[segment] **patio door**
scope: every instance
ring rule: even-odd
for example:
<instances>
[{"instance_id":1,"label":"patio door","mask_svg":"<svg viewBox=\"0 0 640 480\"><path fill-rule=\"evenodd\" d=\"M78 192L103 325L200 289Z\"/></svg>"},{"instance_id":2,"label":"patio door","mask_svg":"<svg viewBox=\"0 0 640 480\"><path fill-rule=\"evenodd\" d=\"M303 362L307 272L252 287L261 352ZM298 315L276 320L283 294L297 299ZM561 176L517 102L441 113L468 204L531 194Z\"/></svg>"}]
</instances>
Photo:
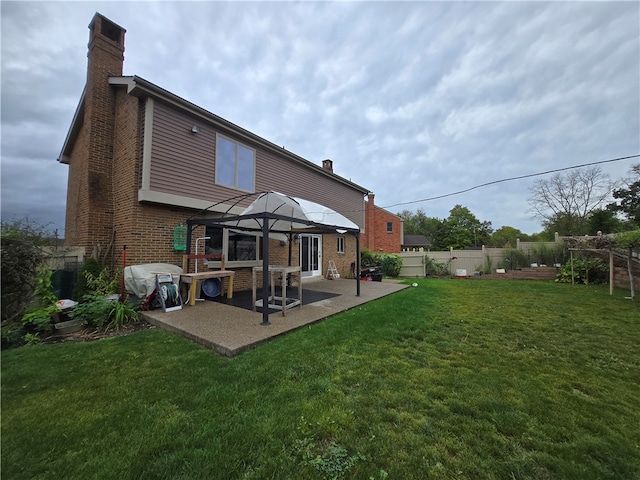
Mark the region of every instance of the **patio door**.
<instances>
[{"instance_id":1,"label":"patio door","mask_svg":"<svg viewBox=\"0 0 640 480\"><path fill-rule=\"evenodd\" d=\"M310 235L300 234L300 255L302 275L304 277L322 276L322 235Z\"/></svg>"}]
</instances>

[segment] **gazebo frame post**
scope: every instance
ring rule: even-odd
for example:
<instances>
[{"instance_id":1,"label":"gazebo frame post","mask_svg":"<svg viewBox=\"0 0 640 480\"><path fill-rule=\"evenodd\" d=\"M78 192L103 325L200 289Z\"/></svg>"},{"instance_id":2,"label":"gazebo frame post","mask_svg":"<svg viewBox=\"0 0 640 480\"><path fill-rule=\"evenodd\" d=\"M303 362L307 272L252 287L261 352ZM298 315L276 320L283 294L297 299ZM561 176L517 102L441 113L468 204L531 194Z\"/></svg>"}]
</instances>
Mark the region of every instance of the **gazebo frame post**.
<instances>
[{"instance_id":1,"label":"gazebo frame post","mask_svg":"<svg viewBox=\"0 0 640 480\"><path fill-rule=\"evenodd\" d=\"M263 216L262 233L263 257L262 262L263 266L262 271L263 278L262 281L263 296L262 315L262 320L261 325L264 326L270 325L269 318L269 266L269 221L267 215Z\"/></svg>"},{"instance_id":2,"label":"gazebo frame post","mask_svg":"<svg viewBox=\"0 0 640 480\"><path fill-rule=\"evenodd\" d=\"M361 257L360 252L360 236L359 232L354 234L356 242L356 282L357 288L356 295L360 297L360 271L361 267L360 262L361 262L360 257Z\"/></svg>"}]
</instances>

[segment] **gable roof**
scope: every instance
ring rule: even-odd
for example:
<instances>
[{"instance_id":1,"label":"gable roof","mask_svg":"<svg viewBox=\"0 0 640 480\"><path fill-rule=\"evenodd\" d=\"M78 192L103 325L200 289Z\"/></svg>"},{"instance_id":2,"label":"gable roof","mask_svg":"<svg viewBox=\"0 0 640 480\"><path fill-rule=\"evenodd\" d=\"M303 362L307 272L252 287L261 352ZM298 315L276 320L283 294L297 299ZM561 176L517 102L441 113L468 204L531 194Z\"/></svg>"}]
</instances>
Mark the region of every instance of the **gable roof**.
<instances>
[{"instance_id":1,"label":"gable roof","mask_svg":"<svg viewBox=\"0 0 640 480\"><path fill-rule=\"evenodd\" d=\"M373 208L382 212L383 212L388 215L391 216L395 217L402 222L405 220L400 216L389 211L384 208L379 206L374 203ZM366 204L372 201L370 198L369 200L365 200Z\"/></svg>"},{"instance_id":2,"label":"gable roof","mask_svg":"<svg viewBox=\"0 0 640 480\"><path fill-rule=\"evenodd\" d=\"M314 163L285 149L213 113L138 76L109 76L109 84L118 87L127 87L127 93L139 98L144 98L148 97L162 101L198 117L224 131L230 132L246 141L260 145L261 148L301 164L365 194L370 193L368 189L346 179L321 166ZM84 99L85 93L84 90L75 113L61 152L58 158L59 162L67 164L84 118Z\"/></svg>"}]
</instances>

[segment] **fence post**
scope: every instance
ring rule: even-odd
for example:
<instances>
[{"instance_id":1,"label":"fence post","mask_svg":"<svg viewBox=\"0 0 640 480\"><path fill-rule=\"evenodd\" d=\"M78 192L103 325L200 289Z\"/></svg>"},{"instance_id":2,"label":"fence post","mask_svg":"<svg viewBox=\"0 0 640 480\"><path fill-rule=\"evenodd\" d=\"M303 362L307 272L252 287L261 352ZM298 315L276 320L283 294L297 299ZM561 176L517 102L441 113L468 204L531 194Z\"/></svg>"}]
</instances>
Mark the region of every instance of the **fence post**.
<instances>
[{"instance_id":1,"label":"fence post","mask_svg":"<svg viewBox=\"0 0 640 480\"><path fill-rule=\"evenodd\" d=\"M610 295L613 295L614 277L614 263L613 250L610 246L609 259L609 264L610 276L609 280L610 286Z\"/></svg>"},{"instance_id":2,"label":"fence post","mask_svg":"<svg viewBox=\"0 0 640 480\"><path fill-rule=\"evenodd\" d=\"M489 268L488 261L486 257L485 245L483 243L482 248L482 258L483 272L481 273L487 272ZM491 273L490 271L487 273Z\"/></svg>"}]
</instances>

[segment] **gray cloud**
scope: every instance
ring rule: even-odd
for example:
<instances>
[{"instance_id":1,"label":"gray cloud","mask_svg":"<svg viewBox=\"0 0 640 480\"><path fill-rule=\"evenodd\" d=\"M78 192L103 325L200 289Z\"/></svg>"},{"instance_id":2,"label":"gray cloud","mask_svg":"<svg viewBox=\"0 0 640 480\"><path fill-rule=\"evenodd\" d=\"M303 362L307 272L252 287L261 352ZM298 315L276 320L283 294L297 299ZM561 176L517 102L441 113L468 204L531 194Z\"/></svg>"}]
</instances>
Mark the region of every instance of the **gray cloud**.
<instances>
[{"instance_id":1,"label":"gray cloud","mask_svg":"<svg viewBox=\"0 0 640 480\"><path fill-rule=\"evenodd\" d=\"M2 2L2 220L25 214L63 228L67 169L56 161L84 85L89 21L96 10L126 28L125 74L136 74L312 161L332 158L337 173L375 192L377 205L388 206L449 193L494 180L638 153L640 149L640 5L632 2L267 2L97 2ZM479 219L492 221L494 226L510 225L532 234L542 228L526 211L530 179L495 185L445 199L388 208L393 212L421 208L429 215L444 218L455 204L466 205ZM633 161L603 165L612 178L622 177Z\"/></svg>"}]
</instances>

